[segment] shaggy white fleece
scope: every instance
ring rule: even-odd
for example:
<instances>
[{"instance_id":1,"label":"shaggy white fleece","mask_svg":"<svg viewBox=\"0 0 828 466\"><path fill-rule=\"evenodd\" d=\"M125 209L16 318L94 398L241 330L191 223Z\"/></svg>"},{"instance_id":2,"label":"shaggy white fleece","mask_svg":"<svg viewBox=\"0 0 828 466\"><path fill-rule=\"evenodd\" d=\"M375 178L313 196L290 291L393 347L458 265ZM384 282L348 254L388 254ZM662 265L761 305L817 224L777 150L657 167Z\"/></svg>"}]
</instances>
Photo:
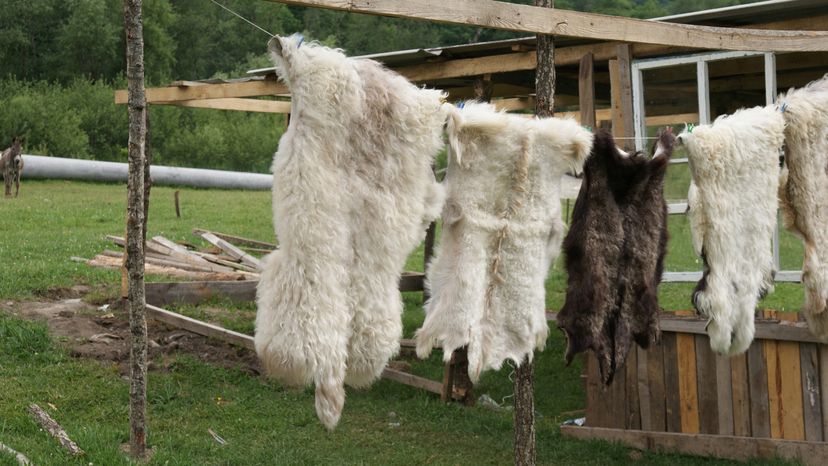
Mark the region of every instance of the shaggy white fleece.
<instances>
[{"instance_id":1,"label":"shaggy white fleece","mask_svg":"<svg viewBox=\"0 0 828 466\"><path fill-rule=\"evenodd\" d=\"M452 112L448 124L449 147L448 168L444 183L447 195L441 241L427 272L427 287L432 295L426 306L426 319L416 338L418 357L425 358L436 344L442 345L445 360L449 359L455 349L468 345L469 376L475 383L484 369L498 369L507 358L520 365L526 356L531 360L534 348L543 349L548 332L544 309L544 283L550 265L558 255L564 230L560 212L559 190L561 177L567 170L580 171L591 147L592 135L573 120L555 119L532 119L496 112L492 105L469 102Z\"/></svg>"},{"instance_id":2,"label":"shaggy white fleece","mask_svg":"<svg viewBox=\"0 0 828 466\"><path fill-rule=\"evenodd\" d=\"M771 240L776 221L777 191L779 177L778 156L784 137L784 121L780 112L772 106L738 110L733 115L720 117L713 124L697 126L693 131L681 133L677 139L687 147L693 182L688 193L689 215L695 250L705 261L704 275L692 298L698 311L708 317L708 333L712 349L718 353L733 355L745 352L754 337L754 311L758 300L773 289L773 267Z\"/></svg>"},{"instance_id":3,"label":"shaggy white fleece","mask_svg":"<svg viewBox=\"0 0 828 466\"><path fill-rule=\"evenodd\" d=\"M408 253L421 241L427 226L441 211L444 195L430 168L435 154L442 146L442 131L447 109L440 91L420 89L373 61L347 58L344 53L293 37L272 39L268 45L280 76L291 90L291 120L273 160L273 220L281 249L267 256L257 292L258 311L256 321L255 347L267 373L287 385L316 384L316 408L319 419L330 429L337 425L345 398L344 383L363 388L378 378L388 360L399 351L402 303L397 284Z\"/></svg>"},{"instance_id":4,"label":"shaggy white fleece","mask_svg":"<svg viewBox=\"0 0 828 466\"><path fill-rule=\"evenodd\" d=\"M804 244L804 255L802 280L805 290L804 313L812 332L824 342L828 342L828 313L825 308L828 303L828 170L828 98L828 74L821 79L799 89L791 90L786 94L780 95L777 101L784 110L782 114L786 122L785 138L786 152L786 169L782 175L780 183L780 199L786 227L801 237Z\"/></svg>"}]
</instances>

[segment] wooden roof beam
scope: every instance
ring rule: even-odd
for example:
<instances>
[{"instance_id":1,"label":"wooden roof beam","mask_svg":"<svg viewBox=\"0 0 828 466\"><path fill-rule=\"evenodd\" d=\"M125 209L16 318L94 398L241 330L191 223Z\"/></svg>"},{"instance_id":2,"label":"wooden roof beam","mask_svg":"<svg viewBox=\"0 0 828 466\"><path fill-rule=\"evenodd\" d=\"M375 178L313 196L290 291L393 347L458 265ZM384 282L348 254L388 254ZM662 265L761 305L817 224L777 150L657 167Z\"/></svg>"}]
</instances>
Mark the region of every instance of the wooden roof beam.
<instances>
[{"instance_id":1,"label":"wooden roof beam","mask_svg":"<svg viewBox=\"0 0 828 466\"><path fill-rule=\"evenodd\" d=\"M603 40L653 44L706 49L772 51L828 51L828 31L775 31L755 29L740 29L669 23L507 3L490 0L454 0L447 2L440 0L408 0L404 2L396 0L269 0L286 4L402 18L406 18L540 34L576 37Z\"/></svg>"},{"instance_id":2,"label":"wooden roof beam","mask_svg":"<svg viewBox=\"0 0 828 466\"><path fill-rule=\"evenodd\" d=\"M213 99L205 99L162 102L153 102L157 105L169 105L196 108L203 108L223 110L248 111L252 112L285 114L291 112L291 103L288 101L282 101L264 100L245 98L217 98Z\"/></svg>"},{"instance_id":3,"label":"wooden roof beam","mask_svg":"<svg viewBox=\"0 0 828 466\"><path fill-rule=\"evenodd\" d=\"M273 79L260 79L256 80L214 84L200 83L196 86L191 83L185 83L184 85L155 88L146 88L146 94L147 103L175 102L179 101L245 97L284 94L288 93L286 86ZM117 90L115 94L115 104L126 104L127 94L125 90Z\"/></svg>"}]
</instances>

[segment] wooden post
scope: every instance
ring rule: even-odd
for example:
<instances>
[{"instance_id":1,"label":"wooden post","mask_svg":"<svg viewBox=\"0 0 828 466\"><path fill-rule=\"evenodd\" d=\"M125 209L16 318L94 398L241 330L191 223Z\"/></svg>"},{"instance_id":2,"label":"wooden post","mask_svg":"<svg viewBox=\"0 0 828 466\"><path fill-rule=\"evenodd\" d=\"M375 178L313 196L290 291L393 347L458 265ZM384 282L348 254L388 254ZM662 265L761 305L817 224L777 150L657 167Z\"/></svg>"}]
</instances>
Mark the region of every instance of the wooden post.
<instances>
[{"instance_id":1,"label":"wooden post","mask_svg":"<svg viewBox=\"0 0 828 466\"><path fill-rule=\"evenodd\" d=\"M586 53L581 59L579 69L579 100L580 124L594 130L596 126L595 101L594 80L594 62L592 53Z\"/></svg>"},{"instance_id":2,"label":"wooden post","mask_svg":"<svg viewBox=\"0 0 828 466\"><path fill-rule=\"evenodd\" d=\"M617 47L617 59L609 61L609 68L611 85L612 115L612 132L618 146L627 151L632 151L635 147L632 94L631 71L631 58L629 44L624 44Z\"/></svg>"},{"instance_id":3,"label":"wooden post","mask_svg":"<svg viewBox=\"0 0 828 466\"><path fill-rule=\"evenodd\" d=\"M533 363L527 356L515 370L514 392L515 406L515 427L514 438L515 466L535 465L536 460L536 444L534 418ZM540 117L552 116L554 111L555 70L554 65L554 45L552 36L538 34L537 39L536 93L536 115ZM534 0L535 6L554 8L554 0Z\"/></svg>"},{"instance_id":4,"label":"wooden post","mask_svg":"<svg viewBox=\"0 0 828 466\"><path fill-rule=\"evenodd\" d=\"M180 192L181 191L177 190L174 193L174 202L176 217L179 218L181 217L180 208Z\"/></svg>"},{"instance_id":5,"label":"wooden post","mask_svg":"<svg viewBox=\"0 0 828 466\"><path fill-rule=\"evenodd\" d=\"M131 338L130 351L130 455L141 460L146 457L146 385L147 329L145 309L144 270L145 215L146 199L145 172L148 168L145 153L147 117L144 83L144 60L142 18L142 0L125 0L124 11L126 38L126 47L128 91L129 134L128 157L129 165L127 215L126 266L128 278L128 302Z\"/></svg>"}]
</instances>

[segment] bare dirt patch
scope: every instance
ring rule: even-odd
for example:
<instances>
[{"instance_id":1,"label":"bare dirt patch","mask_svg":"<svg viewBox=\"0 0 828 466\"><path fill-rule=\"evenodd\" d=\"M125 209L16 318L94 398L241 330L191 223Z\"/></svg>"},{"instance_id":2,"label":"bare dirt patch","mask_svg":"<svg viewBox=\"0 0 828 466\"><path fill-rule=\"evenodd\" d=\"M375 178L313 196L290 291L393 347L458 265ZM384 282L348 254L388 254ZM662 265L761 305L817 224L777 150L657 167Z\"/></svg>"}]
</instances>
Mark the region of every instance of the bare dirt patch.
<instances>
[{"instance_id":1,"label":"bare dirt patch","mask_svg":"<svg viewBox=\"0 0 828 466\"><path fill-rule=\"evenodd\" d=\"M59 298L34 301L10 301L0 302L0 311L27 319L45 322L56 341L68 348L71 356L118 363L122 373L128 373L129 349L128 340L130 335L128 317L125 311L105 306L94 306L82 300L82 290L62 291L49 294ZM253 374L259 374L257 358L251 351L149 320L148 324L149 344L149 370L166 370L178 354L190 354L205 362L216 364L224 367L241 369Z\"/></svg>"}]
</instances>

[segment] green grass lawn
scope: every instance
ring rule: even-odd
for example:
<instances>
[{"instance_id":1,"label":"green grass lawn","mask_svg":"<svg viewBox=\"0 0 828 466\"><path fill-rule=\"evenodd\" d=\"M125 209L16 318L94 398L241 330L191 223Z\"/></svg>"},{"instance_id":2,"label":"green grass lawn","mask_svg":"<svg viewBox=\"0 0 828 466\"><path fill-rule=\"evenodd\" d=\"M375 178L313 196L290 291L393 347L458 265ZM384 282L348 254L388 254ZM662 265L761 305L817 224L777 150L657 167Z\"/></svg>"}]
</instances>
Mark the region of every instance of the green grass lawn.
<instances>
[{"instance_id":1,"label":"green grass lawn","mask_svg":"<svg viewBox=\"0 0 828 466\"><path fill-rule=\"evenodd\" d=\"M272 383L243 372L202 363L192 356L180 356L168 370L151 373L149 381L149 442L156 450L152 465L264 464L509 464L512 460L512 413L478 406L470 408L441 403L434 395L384 380L365 391L350 390L340 426L330 434L315 419L312 391L287 391ZM0 441L27 454L38 465L86 464L107 465L128 464L118 447L128 440L127 382L113 365L72 358L48 337L44 326L0 314ZM103 235L123 232L126 191L124 185L28 181L17 200L0 199L0 300L22 300L44 295L48 290L78 284L115 287L120 274L69 261L70 256L90 257L110 246ZM629 448L602 442L584 442L561 438L557 425L566 418L580 416L585 403L580 377L580 362L563 368L564 338L553 328L545 351L536 355L536 390L538 464L585 465L630 463ZM172 188L153 188L148 235L164 235L172 240L196 241L190 229L198 227L273 241L269 193L181 189L182 218L175 218ZM25 409L30 402L58 407L50 411L88 455L81 459L71 459L29 419ZM697 269L684 218L671 218L672 240L667 270ZM511 402L510 366L484 375L476 391L508 406ZM800 285L783 285L760 306L798 310L802 300ZM669 309L687 309L693 284L669 284L661 286L662 305ZM727 462L671 455L645 453L636 464L655 465L731 464ZM405 293L404 331L410 336L423 320L420 293ZM561 307L566 282L558 264L547 281L547 305L551 310ZM222 325L250 333L253 305L235 306L221 321ZM438 378L442 369L437 353L430 360L413 362L413 372ZM797 261L794 239L783 240L783 257ZM422 268L421 248L409 260L410 269ZM211 428L229 442L220 447L206 431ZM179 308L185 313L205 317L200 308ZM0 465L16 464L11 456L0 454Z\"/></svg>"}]
</instances>

